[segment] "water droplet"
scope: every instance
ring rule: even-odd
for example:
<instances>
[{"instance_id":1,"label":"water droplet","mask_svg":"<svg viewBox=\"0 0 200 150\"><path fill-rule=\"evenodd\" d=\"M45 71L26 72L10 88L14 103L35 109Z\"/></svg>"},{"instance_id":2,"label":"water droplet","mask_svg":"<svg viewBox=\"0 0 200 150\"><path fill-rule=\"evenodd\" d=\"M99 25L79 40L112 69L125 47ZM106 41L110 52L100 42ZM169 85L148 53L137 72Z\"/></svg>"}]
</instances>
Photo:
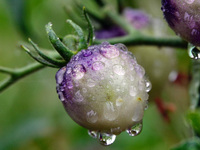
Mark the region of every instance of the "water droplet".
<instances>
[{"instance_id":1,"label":"water droplet","mask_svg":"<svg viewBox=\"0 0 200 150\"><path fill-rule=\"evenodd\" d=\"M119 113L113 105L113 103L108 101L107 101L104 106L104 115L105 119L110 120L108 121L113 121L114 120L118 117Z\"/></svg>"},{"instance_id":2,"label":"water droplet","mask_svg":"<svg viewBox=\"0 0 200 150\"><path fill-rule=\"evenodd\" d=\"M147 79L146 78L145 84L146 88L146 92L149 92L151 90L152 86L151 82Z\"/></svg>"},{"instance_id":3,"label":"water droplet","mask_svg":"<svg viewBox=\"0 0 200 150\"><path fill-rule=\"evenodd\" d=\"M196 0L185 0L186 3L191 4Z\"/></svg>"},{"instance_id":4,"label":"water droplet","mask_svg":"<svg viewBox=\"0 0 200 150\"><path fill-rule=\"evenodd\" d=\"M115 58L119 56L119 50L113 45L106 45L105 47L101 47L100 52L104 57L109 58Z\"/></svg>"},{"instance_id":5,"label":"water droplet","mask_svg":"<svg viewBox=\"0 0 200 150\"><path fill-rule=\"evenodd\" d=\"M92 137L93 138L97 138L97 131L88 130L88 135Z\"/></svg>"},{"instance_id":6,"label":"water droplet","mask_svg":"<svg viewBox=\"0 0 200 150\"><path fill-rule=\"evenodd\" d=\"M116 101L116 106L118 106L118 107L122 105L124 101L121 97L118 97Z\"/></svg>"},{"instance_id":7,"label":"water droplet","mask_svg":"<svg viewBox=\"0 0 200 150\"><path fill-rule=\"evenodd\" d=\"M63 76L66 70L66 67L64 67L60 69L56 74L56 80L58 84L61 84L63 80Z\"/></svg>"},{"instance_id":8,"label":"water droplet","mask_svg":"<svg viewBox=\"0 0 200 150\"><path fill-rule=\"evenodd\" d=\"M96 71L101 70L104 68L105 64L103 62L97 61L92 64L92 69Z\"/></svg>"},{"instance_id":9,"label":"water droplet","mask_svg":"<svg viewBox=\"0 0 200 150\"><path fill-rule=\"evenodd\" d=\"M142 130L143 124L141 123L139 123L130 128L125 131L131 136L137 136Z\"/></svg>"},{"instance_id":10,"label":"water droplet","mask_svg":"<svg viewBox=\"0 0 200 150\"><path fill-rule=\"evenodd\" d=\"M135 70L137 74L138 74L140 78L144 78L143 77L145 73L145 71L143 67L137 64L135 67Z\"/></svg>"},{"instance_id":11,"label":"water droplet","mask_svg":"<svg viewBox=\"0 0 200 150\"><path fill-rule=\"evenodd\" d=\"M119 75L124 75L125 73L125 72L124 68L120 65L116 64L118 65L114 65L113 68L114 73L118 74Z\"/></svg>"},{"instance_id":12,"label":"water droplet","mask_svg":"<svg viewBox=\"0 0 200 150\"><path fill-rule=\"evenodd\" d=\"M92 51L88 50L82 50L82 53L84 57L87 57L92 55Z\"/></svg>"},{"instance_id":13,"label":"water droplet","mask_svg":"<svg viewBox=\"0 0 200 150\"><path fill-rule=\"evenodd\" d=\"M96 123L98 119L97 113L95 111L91 110L92 111L87 112L87 121L90 123Z\"/></svg>"},{"instance_id":14,"label":"water droplet","mask_svg":"<svg viewBox=\"0 0 200 150\"><path fill-rule=\"evenodd\" d=\"M148 100L146 100L146 102L144 110L147 110L148 108Z\"/></svg>"},{"instance_id":15,"label":"water droplet","mask_svg":"<svg viewBox=\"0 0 200 150\"><path fill-rule=\"evenodd\" d=\"M87 82L87 86L90 87L94 87L95 85L95 81L91 79L88 79Z\"/></svg>"},{"instance_id":16,"label":"water droplet","mask_svg":"<svg viewBox=\"0 0 200 150\"><path fill-rule=\"evenodd\" d=\"M191 34L191 35L196 36L200 34L200 32L196 29L192 29Z\"/></svg>"},{"instance_id":17,"label":"water droplet","mask_svg":"<svg viewBox=\"0 0 200 150\"><path fill-rule=\"evenodd\" d=\"M115 44L116 47L124 51L128 51L127 47L123 44L121 43L117 44Z\"/></svg>"},{"instance_id":18,"label":"water droplet","mask_svg":"<svg viewBox=\"0 0 200 150\"><path fill-rule=\"evenodd\" d=\"M190 58L195 59L199 59L200 57L200 51L197 47L193 46L192 47L188 49L188 53L190 57Z\"/></svg>"},{"instance_id":19,"label":"water droplet","mask_svg":"<svg viewBox=\"0 0 200 150\"><path fill-rule=\"evenodd\" d=\"M113 144L116 138L116 135L112 134L102 133L98 133L98 136L97 137L100 143L101 144L107 146Z\"/></svg>"},{"instance_id":20,"label":"water droplet","mask_svg":"<svg viewBox=\"0 0 200 150\"><path fill-rule=\"evenodd\" d=\"M184 20L189 22L193 20L193 16L189 15L186 11L184 15Z\"/></svg>"},{"instance_id":21,"label":"water droplet","mask_svg":"<svg viewBox=\"0 0 200 150\"><path fill-rule=\"evenodd\" d=\"M129 92L130 96L134 96L132 97L136 96L137 92L136 88L133 86L131 86Z\"/></svg>"},{"instance_id":22,"label":"water droplet","mask_svg":"<svg viewBox=\"0 0 200 150\"><path fill-rule=\"evenodd\" d=\"M71 66L70 68L69 66L66 71L67 74L70 74L72 70Z\"/></svg>"},{"instance_id":23,"label":"water droplet","mask_svg":"<svg viewBox=\"0 0 200 150\"><path fill-rule=\"evenodd\" d=\"M78 80L82 78L83 78L84 75L86 71L85 67L81 64L79 64L75 66L72 73L74 78Z\"/></svg>"},{"instance_id":24,"label":"water droplet","mask_svg":"<svg viewBox=\"0 0 200 150\"><path fill-rule=\"evenodd\" d=\"M63 100L64 102L65 98L62 92L58 92L59 98L62 102Z\"/></svg>"},{"instance_id":25,"label":"water droplet","mask_svg":"<svg viewBox=\"0 0 200 150\"><path fill-rule=\"evenodd\" d=\"M79 89L75 94L74 99L74 101L78 102L82 102L84 99Z\"/></svg>"},{"instance_id":26,"label":"water droplet","mask_svg":"<svg viewBox=\"0 0 200 150\"><path fill-rule=\"evenodd\" d=\"M68 89L72 89L73 88L73 84L72 81L68 81L67 84L66 84Z\"/></svg>"}]
</instances>

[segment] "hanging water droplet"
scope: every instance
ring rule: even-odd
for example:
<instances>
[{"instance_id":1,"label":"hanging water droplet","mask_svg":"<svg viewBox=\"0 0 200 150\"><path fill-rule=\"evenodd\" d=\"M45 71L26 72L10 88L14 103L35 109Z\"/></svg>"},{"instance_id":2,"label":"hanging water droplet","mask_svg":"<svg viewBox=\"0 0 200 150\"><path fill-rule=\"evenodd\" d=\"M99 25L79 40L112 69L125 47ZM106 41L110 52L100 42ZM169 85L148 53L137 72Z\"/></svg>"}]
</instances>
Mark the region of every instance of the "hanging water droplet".
<instances>
[{"instance_id":1,"label":"hanging water droplet","mask_svg":"<svg viewBox=\"0 0 200 150\"><path fill-rule=\"evenodd\" d=\"M118 65L114 65L113 68L114 73L116 73L118 75L124 75L125 73L125 72L124 68L120 65L116 64Z\"/></svg>"},{"instance_id":2,"label":"hanging water droplet","mask_svg":"<svg viewBox=\"0 0 200 150\"><path fill-rule=\"evenodd\" d=\"M146 100L146 102L144 110L147 110L148 108L148 100Z\"/></svg>"},{"instance_id":3,"label":"hanging water droplet","mask_svg":"<svg viewBox=\"0 0 200 150\"><path fill-rule=\"evenodd\" d=\"M107 146L113 144L116 138L116 135L112 134L102 133L98 133L97 137L100 143L101 144Z\"/></svg>"},{"instance_id":4,"label":"hanging water droplet","mask_svg":"<svg viewBox=\"0 0 200 150\"><path fill-rule=\"evenodd\" d=\"M131 136L137 136L142 130L143 124L141 123L139 123L130 128L125 131Z\"/></svg>"},{"instance_id":5,"label":"hanging water droplet","mask_svg":"<svg viewBox=\"0 0 200 150\"><path fill-rule=\"evenodd\" d=\"M146 92L149 92L151 90L152 86L151 82L147 79L146 80L145 84L146 88Z\"/></svg>"},{"instance_id":6,"label":"hanging water droplet","mask_svg":"<svg viewBox=\"0 0 200 150\"><path fill-rule=\"evenodd\" d=\"M97 131L88 130L88 135L92 137L93 138L97 138Z\"/></svg>"},{"instance_id":7,"label":"hanging water droplet","mask_svg":"<svg viewBox=\"0 0 200 150\"><path fill-rule=\"evenodd\" d=\"M197 47L193 46L192 46L188 49L188 53L190 57L190 58L195 59L199 59L200 57L200 51Z\"/></svg>"}]
</instances>

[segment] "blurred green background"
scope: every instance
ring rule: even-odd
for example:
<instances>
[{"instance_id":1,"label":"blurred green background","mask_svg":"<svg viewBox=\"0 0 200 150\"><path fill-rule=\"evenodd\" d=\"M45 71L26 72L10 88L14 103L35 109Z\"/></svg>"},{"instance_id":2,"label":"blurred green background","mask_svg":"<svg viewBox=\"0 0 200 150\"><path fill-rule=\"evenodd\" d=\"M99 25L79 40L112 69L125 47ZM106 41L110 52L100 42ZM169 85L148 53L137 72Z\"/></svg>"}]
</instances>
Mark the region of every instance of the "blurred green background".
<instances>
[{"instance_id":1,"label":"blurred green background","mask_svg":"<svg viewBox=\"0 0 200 150\"><path fill-rule=\"evenodd\" d=\"M55 74L58 69L45 68L21 80L4 91L0 95L0 150L53 150L57 149L62 150L75 150L79 149L84 150L98 150L102 149L113 150L167 150L182 141L191 137L193 133L190 127L184 117L188 108L188 103L187 86L182 86L169 83L163 85L165 90L161 93L165 101L172 102L175 107L175 111L169 114L170 118L170 122L165 121L159 112L154 102L149 102L149 107L145 112L143 123L143 130L141 134L135 137L130 137L125 132L117 136L115 143L108 147L101 146L96 140L89 137L86 130L75 123L66 113L57 95L56 91ZM0 0L0 2L0 66L3 66L15 68L24 66L34 61L23 51L19 48L19 44L27 41L27 37L31 37L40 47L51 48L45 32L44 26L49 22L53 22L53 27L59 36L74 32L64 21L72 16L66 12L64 8L72 6L71 0ZM168 30L167 24L164 22L161 10L160 0L133 0L127 1L127 5L132 6L144 10L153 17L160 18ZM176 68L184 72L188 72L189 61L185 58L186 52L182 50L176 50L177 64ZM72 13L76 13L83 18L83 16L80 12L76 12L71 8ZM0 80L6 79L6 75L0 74ZM71 18L76 21L77 18ZM83 22L80 23L84 26ZM111 0L110 3L115 0Z\"/></svg>"}]
</instances>

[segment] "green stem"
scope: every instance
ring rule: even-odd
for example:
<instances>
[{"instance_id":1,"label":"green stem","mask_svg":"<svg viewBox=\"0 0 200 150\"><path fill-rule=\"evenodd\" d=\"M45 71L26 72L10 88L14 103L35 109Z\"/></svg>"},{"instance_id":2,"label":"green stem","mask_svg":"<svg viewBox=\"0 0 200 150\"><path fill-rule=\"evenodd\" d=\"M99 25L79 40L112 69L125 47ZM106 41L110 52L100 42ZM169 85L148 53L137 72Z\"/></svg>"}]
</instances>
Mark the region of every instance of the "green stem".
<instances>
[{"instance_id":1,"label":"green stem","mask_svg":"<svg viewBox=\"0 0 200 150\"><path fill-rule=\"evenodd\" d=\"M27 66L13 70L12 71L11 73L10 71L10 76L6 79L4 81L0 82L0 93L7 88L16 82L20 79L39 70L45 67L44 65L38 63L34 63L32 64L31 64ZM10 70L12 69L7 68Z\"/></svg>"},{"instance_id":2,"label":"green stem","mask_svg":"<svg viewBox=\"0 0 200 150\"><path fill-rule=\"evenodd\" d=\"M106 41L107 41L112 44L121 43L122 43L128 46L139 46L137 45L159 46L159 47L162 46L172 47L179 48L187 48L187 42L186 42L179 38L166 38L154 37L141 35L141 36L132 35L129 35L125 36L111 39L107 39ZM104 40L95 40L94 42L95 44L99 44L103 42Z\"/></svg>"}]
</instances>

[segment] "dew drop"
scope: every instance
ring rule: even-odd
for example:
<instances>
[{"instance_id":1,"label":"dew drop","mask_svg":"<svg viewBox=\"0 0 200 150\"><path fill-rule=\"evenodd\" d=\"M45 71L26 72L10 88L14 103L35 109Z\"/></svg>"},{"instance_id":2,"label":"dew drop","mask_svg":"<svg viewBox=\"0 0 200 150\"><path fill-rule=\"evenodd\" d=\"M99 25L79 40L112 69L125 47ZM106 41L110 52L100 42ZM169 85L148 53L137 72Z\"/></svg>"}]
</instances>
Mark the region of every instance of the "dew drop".
<instances>
[{"instance_id":1,"label":"dew drop","mask_svg":"<svg viewBox=\"0 0 200 150\"><path fill-rule=\"evenodd\" d=\"M151 82L147 79L146 78L145 84L146 88L146 92L149 92L151 90L152 86Z\"/></svg>"},{"instance_id":2,"label":"dew drop","mask_svg":"<svg viewBox=\"0 0 200 150\"><path fill-rule=\"evenodd\" d=\"M94 87L95 85L95 81L91 79L88 79L87 82L87 86L90 87Z\"/></svg>"},{"instance_id":3,"label":"dew drop","mask_svg":"<svg viewBox=\"0 0 200 150\"><path fill-rule=\"evenodd\" d=\"M74 99L74 101L78 102L82 102L84 99L79 89L75 94Z\"/></svg>"},{"instance_id":4,"label":"dew drop","mask_svg":"<svg viewBox=\"0 0 200 150\"><path fill-rule=\"evenodd\" d=\"M140 78L144 78L143 77L145 73L145 71L143 67L137 64L135 67L135 70L137 74L138 74Z\"/></svg>"},{"instance_id":5,"label":"dew drop","mask_svg":"<svg viewBox=\"0 0 200 150\"><path fill-rule=\"evenodd\" d=\"M68 89L72 89L73 87L73 83L70 81L68 81L67 84L66 84Z\"/></svg>"},{"instance_id":6,"label":"dew drop","mask_svg":"<svg viewBox=\"0 0 200 150\"><path fill-rule=\"evenodd\" d=\"M73 70L73 74L72 72L74 78L78 80L82 78L83 78L84 75L86 71L84 66L81 64L79 64L75 66Z\"/></svg>"},{"instance_id":7,"label":"dew drop","mask_svg":"<svg viewBox=\"0 0 200 150\"><path fill-rule=\"evenodd\" d=\"M124 44L120 43L119 44L115 44L116 47L122 50L127 52L129 50L127 48Z\"/></svg>"},{"instance_id":8,"label":"dew drop","mask_svg":"<svg viewBox=\"0 0 200 150\"><path fill-rule=\"evenodd\" d=\"M136 96L137 92L136 88L133 86L131 86L129 92L130 96L134 96L132 97Z\"/></svg>"},{"instance_id":9,"label":"dew drop","mask_svg":"<svg viewBox=\"0 0 200 150\"><path fill-rule=\"evenodd\" d=\"M56 74L56 80L58 84L61 84L63 80L63 76L66 70L66 67L64 67L60 69Z\"/></svg>"},{"instance_id":10,"label":"dew drop","mask_svg":"<svg viewBox=\"0 0 200 150\"><path fill-rule=\"evenodd\" d=\"M92 55L92 51L88 50L82 50L82 53L84 57L88 57Z\"/></svg>"},{"instance_id":11,"label":"dew drop","mask_svg":"<svg viewBox=\"0 0 200 150\"><path fill-rule=\"evenodd\" d=\"M124 75L125 73L125 72L124 68L120 65L116 64L118 65L114 65L113 68L114 73L116 73L118 75Z\"/></svg>"},{"instance_id":12,"label":"dew drop","mask_svg":"<svg viewBox=\"0 0 200 150\"><path fill-rule=\"evenodd\" d=\"M184 1L188 4L192 4L195 0L186 0Z\"/></svg>"},{"instance_id":13,"label":"dew drop","mask_svg":"<svg viewBox=\"0 0 200 150\"><path fill-rule=\"evenodd\" d=\"M116 106L118 106L118 107L122 105L124 101L121 97L118 97L116 101Z\"/></svg>"},{"instance_id":14,"label":"dew drop","mask_svg":"<svg viewBox=\"0 0 200 150\"><path fill-rule=\"evenodd\" d=\"M104 133L99 133L98 132L97 137L100 143L101 144L105 146L107 146L113 144L116 138L116 135L112 134Z\"/></svg>"},{"instance_id":15,"label":"dew drop","mask_svg":"<svg viewBox=\"0 0 200 150\"><path fill-rule=\"evenodd\" d=\"M96 71L101 70L104 68L105 64L103 62L97 61L92 64L92 69Z\"/></svg>"},{"instance_id":16,"label":"dew drop","mask_svg":"<svg viewBox=\"0 0 200 150\"><path fill-rule=\"evenodd\" d=\"M66 71L67 74L70 74L72 70L71 66L70 68L69 66Z\"/></svg>"},{"instance_id":17,"label":"dew drop","mask_svg":"<svg viewBox=\"0 0 200 150\"><path fill-rule=\"evenodd\" d=\"M110 120L108 121L113 121L114 120L118 117L119 113L114 106L113 103L108 101L108 102L105 103L104 108L104 115L105 119Z\"/></svg>"},{"instance_id":18,"label":"dew drop","mask_svg":"<svg viewBox=\"0 0 200 150\"><path fill-rule=\"evenodd\" d=\"M97 131L88 130L88 135L93 138L97 138Z\"/></svg>"},{"instance_id":19,"label":"dew drop","mask_svg":"<svg viewBox=\"0 0 200 150\"><path fill-rule=\"evenodd\" d=\"M100 52L104 57L112 59L113 58L115 58L119 56L119 50L113 45L106 45L105 47L101 47Z\"/></svg>"},{"instance_id":20,"label":"dew drop","mask_svg":"<svg viewBox=\"0 0 200 150\"><path fill-rule=\"evenodd\" d=\"M148 100L146 100L146 102L144 110L147 110L148 108Z\"/></svg>"},{"instance_id":21,"label":"dew drop","mask_svg":"<svg viewBox=\"0 0 200 150\"><path fill-rule=\"evenodd\" d=\"M98 119L98 116L96 112L92 110L88 112L87 113L87 121L90 123L96 123Z\"/></svg>"},{"instance_id":22,"label":"dew drop","mask_svg":"<svg viewBox=\"0 0 200 150\"><path fill-rule=\"evenodd\" d=\"M141 123L139 123L130 128L125 131L131 136L137 136L142 130L143 124Z\"/></svg>"},{"instance_id":23,"label":"dew drop","mask_svg":"<svg viewBox=\"0 0 200 150\"><path fill-rule=\"evenodd\" d=\"M191 35L196 36L200 34L200 32L196 29L192 29L191 34Z\"/></svg>"},{"instance_id":24,"label":"dew drop","mask_svg":"<svg viewBox=\"0 0 200 150\"><path fill-rule=\"evenodd\" d=\"M196 47L194 46L188 49L188 53L190 57L190 58L195 59L196 59L196 60L200 58L200 50Z\"/></svg>"},{"instance_id":25,"label":"dew drop","mask_svg":"<svg viewBox=\"0 0 200 150\"><path fill-rule=\"evenodd\" d=\"M193 16L190 16L186 11L184 15L184 19L185 21L189 21L189 22L193 20Z\"/></svg>"},{"instance_id":26,"label":"dew drop","mask_svg":"<svg viewBox=\"0 0 200 150\"><path fill-rule=\"evenodd\" d=\"M58 92L59 98L62 102L63 100L64 102L65 98L62 92Z\"/></svg>"}]
</instances>

